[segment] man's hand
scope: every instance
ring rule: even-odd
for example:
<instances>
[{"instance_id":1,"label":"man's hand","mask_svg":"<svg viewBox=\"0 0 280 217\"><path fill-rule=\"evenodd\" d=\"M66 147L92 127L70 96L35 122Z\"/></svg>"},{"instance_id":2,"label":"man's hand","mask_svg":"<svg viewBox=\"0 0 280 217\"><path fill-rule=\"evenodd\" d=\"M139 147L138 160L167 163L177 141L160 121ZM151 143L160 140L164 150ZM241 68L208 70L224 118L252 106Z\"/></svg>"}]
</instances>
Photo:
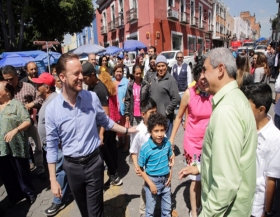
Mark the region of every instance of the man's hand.
<instances>
[{"instance_id":1,"label":"man's hand","mask_svg":"<svg viewBox=\"0 0 280 217\"><path fill-rule=\"evenodd\" d=\"M188 166L186 167L180 171L179 172L178 174L179 176L180 181L181 179L187 177L189 175L197 175L199 174L199 170L198 170L197 166Z\"/></svg>"},{"instance_id":2,"label":"man's hand","mask_svg":"<svg viewBox=\"0 0 280 217\"><path fill-rule=\"evenodd\" d=\"M129 116L126 116L126 121L129 122Z\"/></svg>"},{"instance_id":3,"label":"man's hand","mask_svg":"<svg viewBox=\"0 0 280 217\"><path fill-rule=\"evenodd\" d=\"M5 142L7 142L7 143L11 141L16 134L18 133L18 129L17 128L13 130L12 130L5 135L4 138Z\"/></svg>"},{"instance_id":4,"label":"man's hand","mask_svg":"<svg viewBox=\"0 0 280 217\"><path fill-rule=\"evenodd\" d=\"M103 146L104 144L103 140L104 142L104 134L102 132L100 135L99 133L100 142L100 146Z\"/></svg>"},{"instance_id":5,"label":"man's hand","mask_svg":"<svg viewBox=\"0 0 280 217\"><path fill-rule=\"evenodd\" d=\"M134 126L130 128L129 127L127 135L130 135L138 132L139 131L135 128L138 126Z\"/></svg>"},{"instance_id":6,"label":"man's hand","mask_svg":"<svg viewBox=\"0 0 280 217\"><path fill-rule=\"evenodd\" d=\"M32 109L34 107L34 103L32 101L31 103L25 104L25 108L28 110Z\"/></svg>"},{"instance_id":7,"label":"man's hand","mask_svg":"<svg viewBox=\"0 0 280 217\"><path fill-rule=\"evenodd\" d=\"M52 181L51 184L51 188L52 192L54 195L56 197L61 199L62 197L62 192L60 184L56 181Z\"/></svg>"},{"instance_id":8,"label":"man's hand","mask_svg":"<svg viewBox=\"0 0 280 217\"><path fill-rule=\"evenodd\" d=\"M150 190L152 194L157 194L157 188L153 182L149 187L150 187Z\"/></svg>"}]
</instances>

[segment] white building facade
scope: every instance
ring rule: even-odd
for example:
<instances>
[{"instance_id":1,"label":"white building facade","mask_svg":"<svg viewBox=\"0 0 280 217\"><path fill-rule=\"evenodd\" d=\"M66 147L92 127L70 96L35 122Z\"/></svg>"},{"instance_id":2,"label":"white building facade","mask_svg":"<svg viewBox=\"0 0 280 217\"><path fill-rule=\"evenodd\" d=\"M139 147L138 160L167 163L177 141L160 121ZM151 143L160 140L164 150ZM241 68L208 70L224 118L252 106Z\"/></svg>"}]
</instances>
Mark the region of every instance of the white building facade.
<instances>
[{"instance_id":1,"label":"white building facade","mask_svg":"<svg viewBox=\"0 0 280 217\"><path fill-rule=\"evenodd\" d=\"M240 17L234 17L234 22L235 20L233 32L236 36L236 39L241 41L247 38L251 38L251 28L250 23L245 21Z\"/></svg>"}]
</instances>

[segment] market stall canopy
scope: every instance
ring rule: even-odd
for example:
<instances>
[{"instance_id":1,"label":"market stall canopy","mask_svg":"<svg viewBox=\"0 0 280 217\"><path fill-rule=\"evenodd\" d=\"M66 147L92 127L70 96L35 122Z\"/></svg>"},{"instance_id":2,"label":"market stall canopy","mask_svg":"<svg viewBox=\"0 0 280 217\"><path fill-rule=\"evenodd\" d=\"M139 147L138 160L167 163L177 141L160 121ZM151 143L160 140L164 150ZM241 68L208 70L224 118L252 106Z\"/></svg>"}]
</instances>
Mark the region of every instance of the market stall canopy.
<instances>
[{"instance_id":1,"label":"market stall canopy","mask_svg":"<svg viewBox=\"0 0 280 217\"><path fill-rule=\"evenodd\" d=\"M123 50L127 52L132 51L137 51L142 49L146 49L148 47L145 44L140 41L136 40L128 40L124 42L124 46Z\"/></svg>"},{"instance_id":2,"label":"market stall canopy","mask_svg":"<svg viewBox=\"0 0 280 217\"><path fill-rule=\"evenodd\" d=\"M49 54L50 64L52 64L56 63L61 55L60 53L54 52L49 51ZM44 52L42 53L35 58L36 61L43 61L45 65L48 65L48 54Z\"/></svg>"},{"instance_id":3,"label":"market stall canopy","mask_svg":"<svg viewBox=\"0 0 280 217\"><path fill-rule=\"evenodd\" d=\"M106 50L105 48L99 45L95 44L87 44L83 45L79 47L75 50L74 49L73 53L78 55L87 54L94 53L96 54Z\"/></svg>"},{"instance_id":4,"label":"market stall canopy","mask_svg":"<svg viewBox=\"0 0 280 217\"><path fill-rule=\"evenodd\" d=\"M24 57L22 57L19 55L14 53L14 54L7 55L2 59L0 61L0 68L1 68L7 65L11 65L15 67L21 67L25 66L25 64L29 62L24 59Z\"/></svg>"},{"instance_id":5,"label":"market stall canopy","mask_svg":"<svg viewBox=\"0 0 280 217\"><path fill-rule=\"evenodd\" d=\"M256 40L256 42L260 42L266 40L268 40L264 37L260 37L260 38Z\"/></svg>"},{"instance_id":6,"label":"market stall canopy","mask_svg":"<svg viewBox=\"0 0 280 217\"><path fill-rule=\"evenodd\" d=\"M33 58L35 58L40 54L45 53L44 51L38 50L34 50L32 51L24 51L8 52L3 52L0 56L0 58L4 58L6 56L11 54L15 54L29 56Z\"/></svg>"},{"instance_id":7,"label":"market stall canopy","mask_svg":"<svg viewBox=\"0 0 280 217\"><path fill-rule=\"evenodd\" d=\"M110 46L105 49L107 50L98 54L100 55L115 55L123 51L124 50L120 48L115 46Z\"/></svg>"}]
</instances>

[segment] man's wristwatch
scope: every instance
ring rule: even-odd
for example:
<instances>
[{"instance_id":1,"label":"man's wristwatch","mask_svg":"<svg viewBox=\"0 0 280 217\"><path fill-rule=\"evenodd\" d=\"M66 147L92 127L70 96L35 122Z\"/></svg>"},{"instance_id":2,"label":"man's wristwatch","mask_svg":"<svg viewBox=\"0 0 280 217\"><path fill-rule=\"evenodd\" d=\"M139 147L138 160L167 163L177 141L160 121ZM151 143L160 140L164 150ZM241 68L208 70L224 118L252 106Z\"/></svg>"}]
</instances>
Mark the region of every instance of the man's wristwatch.
<instances>
[{"instance_id":1,"label":"man's wristwatch","mask_svg":"<svg viewBox=\"0 0 280 217\"><path fill-rule=\"evenodd\" d=\"M274 213L272 212L265 212L265 217L272 217Z\"/></svg>"},{"instance_id":2,"label":"man's wristwatch","mask_svg":"<svg viewBox=\"0 0 280 217\"><path fill-rule=\"evenodd\" d=\"M123 134L126 135L128 134L128 128L126 128L126 132Z\"/></svg>"}]
</instances>

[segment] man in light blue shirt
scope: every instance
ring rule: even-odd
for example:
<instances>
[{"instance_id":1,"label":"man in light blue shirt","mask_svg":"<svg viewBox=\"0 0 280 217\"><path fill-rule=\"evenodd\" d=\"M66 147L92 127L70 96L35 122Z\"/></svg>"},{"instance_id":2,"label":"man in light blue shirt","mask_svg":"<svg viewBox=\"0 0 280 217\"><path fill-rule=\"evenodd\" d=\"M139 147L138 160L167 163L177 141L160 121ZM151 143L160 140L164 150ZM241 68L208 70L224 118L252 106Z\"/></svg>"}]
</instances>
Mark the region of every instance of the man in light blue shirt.
<instances>
[{"instance_id":1,"label":"man in light blue shirt","mask_svg":"<svg viewBox=\"0 0 280 217\"><path fill-rule=\"evenodd\" d=\"M56 179L55 170L55 166L57 159L57 153L59 142L61 140L61 146L65 161L64 160L63 166L68 178L68 182L79 209L83 217L99 217L103 216L103 180L104 172L103 161L99 154L100 141L97 126L101 126L108 130L112 130L119 133L130 134L136 132L136 128L125 128L113 122L105 113L98 98L95 93L82 90L82 83L83 79L82 72L82 66L77 55L68 53L62 55L57 62L57 73L63 85L63 92L50 102L46 109L46 129L47 151L47 159L49 168L51 187L53 194L57 197L62 197L61 188Z\"/></svg>"}]
</instances>

